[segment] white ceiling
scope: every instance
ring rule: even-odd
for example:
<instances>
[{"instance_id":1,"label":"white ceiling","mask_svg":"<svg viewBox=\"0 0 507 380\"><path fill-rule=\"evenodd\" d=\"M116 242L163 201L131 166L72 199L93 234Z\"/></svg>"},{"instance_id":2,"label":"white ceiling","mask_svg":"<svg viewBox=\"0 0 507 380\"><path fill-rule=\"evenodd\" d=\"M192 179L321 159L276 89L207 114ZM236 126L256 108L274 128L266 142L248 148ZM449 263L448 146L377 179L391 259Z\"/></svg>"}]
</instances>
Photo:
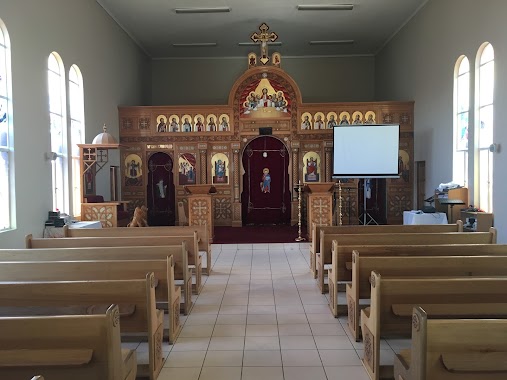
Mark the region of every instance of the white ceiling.
<instances>
[{"instance_id":1,"label":"white ceiling","mask_svg":"<svg viewBox=\"0 0 507 380\"><path fill-rule=\"evenodd\" d=\"M282 46L270 47L269 52L277 51L286 56L370 55L376 53L428 0L340 0L336 1L314 0L96 0L143 49L151 58L192 57L225 57L244 56L251 51L258 53L259 48L250 46L242 47L238 46L238 42L249 42L251 33L258 31L259 25L264 22L268 24L271 31L277 33ZM354 4L353 11L297 11L297 4ZM194 14L176 14L174 8L205 7L222 7L227 6L231 8L230 13ZM312 40L352 40L356 41L353 45L311 46L307 43ZM202 43L217 42L217 47L172 47L173 43Z\"/></svg>"}]
</instances>

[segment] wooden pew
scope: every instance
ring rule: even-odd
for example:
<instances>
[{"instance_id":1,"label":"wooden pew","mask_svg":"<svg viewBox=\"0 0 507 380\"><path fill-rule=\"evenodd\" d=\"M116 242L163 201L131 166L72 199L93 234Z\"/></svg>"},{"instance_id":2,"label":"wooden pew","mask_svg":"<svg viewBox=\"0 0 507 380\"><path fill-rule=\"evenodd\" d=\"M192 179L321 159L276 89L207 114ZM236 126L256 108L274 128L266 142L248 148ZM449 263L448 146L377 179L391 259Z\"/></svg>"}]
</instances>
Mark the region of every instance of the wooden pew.
<instances>
[{"instance_id":1,"label":"wooden pew","mask_svg":"<svg viewBox=\"0 0 507 380\"><path fill-rule=\"evenodd\" d=\"M376 225L358 226L354 225L346 226L334 226L320 225L313 223L312 228L312 241L310 245L310 267L315 279L317 277L315 255L320 252L320 242L321 230L326 234L340 234L383 233L419 233L423 232L428 233L453 232L463 232L463 224L461 220L457 220L456 224L428 225Z\"/></svg>"},{"instance_id":2,"label":"wooden pew","mask_svg":"<svg viewBox=\"0 0 507 380\"><path fill-rule=\"evenodd\" d=\"M352 283L346 285L346 296L348 308L348 326L354 338L358 341L360 337L359 325L360 311L360 299L370 299L370 277L372 271L376 271L383 276L396 277L394 276L414 277L491 276L507 276L507 245L488 245L499 248L497 256L465 256L455 249L449 249L450 253L458 256L382 256L378 255L374 256L362 255L359 251L354 251L352 257ZM431 247L428 246L427 254L431 255Z\"/></svg>"},{"instance_id":3,"label":"wooden pew","mask_svg":"<svg viewBox=\"0 0 507 380\"><path fill-rule=\"evenodd\" d=\"M392 367L380 367L380 345L381 337L409 337L411 332L412 318L412 311L414 306L421 306L430 317L461 318L507 318L507 277L487 277L405 278L396 278L382 277L376 272L371 273L371 307L361 310L361 327L364 344L364 351L363 364L370 378L376 380L386 377L392 377Z\"/></svg>"},{"instance_id":4,"label":"wooden pew","mask_svg":"<svg viewBox=\"0 0 507 380\"><path fill-rule=\"evenodd\" d=\"M148 336L148 363L138 363L137 374L155 380L162 368L164 359L162 350L163 330L163 311L156 309L155 292L155 278L153 272L147 274L145 279L123 280L72 281L50 282L0 282L0 314L19 315L32 315L37 314L39 308L43 308L42 312L50 315L63 314L57 309L72 307L76 309L83 308L78 314L98 314L104 306L112 303L120 305L121 333L142 333Z\"/></svg>"},{"instance_id":5,"label":"wooden pew","mask_svg":"<svg viewBox=\"0 0 507 380\"><path fill-rule=\"evenodd\" d=\"M26 380L35 372L44 374L46 379L65 380L88 380L92 379L115 380L135 380L137 370L135 350L122 349L120 338L119 311L116 305L109 307L105 314L97 315L56 316L34 317L0 317L0 378L8 380ZM41 375L31 379L44 379Z\"/></svg>"},{"instance_id":6,"label":"wooden pew","mask_svg":"<svg viewBox=\"0 0 507 380\"><path fill-rule=\"evenodd\" d=\"M180 245L185 242L188 252L188 266L194 265L195 271L195 282L193 286L194 293L198 294L202 288L202 263L198 254L197 241L197 236L195 232L191 235L181 236L135 236L113 237L96 237L74 238L65 238L51 239L35 238L30 234L25 237L25 245L27 249L38 248L66 248L89 247L117 247L140 246L148 247L149 246Z\"/></svg>"},{"instance_id":7,"label":"wooden pew","mask_svg":"<svg viewBox=\"0 0 507 380\"><path fill-rule=\"evenodd\" d=\"M202 267L205 274L209 275L211 270L211 246L209 241L208 230L205 225L194 225L192 226L163 226L140 228L124 228L126 227L89 229L85 228L77 229L71 229L66 226L63 227L64 237L112 237L135 236L181 236L190 233L196 232L198 237L198 250L200 254L206 254L207 260L206 268Z\"/></svg>"},{"instance_id":8,"label":"wooden pew","mask_svg":"<svg viewBox=\"0 0 507 380\"><path fill-rule=\"evenodd\" d=\"M395 356L394 363L394 369L395 379L404 380L478 380L505 380L507 376L507 364L505 359L507 355L507 320L495 319L429 319L425 311L420 307L414 307L412 319L412 336L411 349L403 351Z\"/></svg>"},{"instance_id":9,"label":"wooden pew","mask_svg":"<svg viewBox=\"0 0 507 380\"><path fill-rule=\"evenodd\" d=\"M489 232L474 232L466 233L462 232L440 233L400 233L378 234L326 234L321 230L321 246L320 251L316 257L316 261L318 276L318 285L322 293L326 292L326 288L324 282L326 267L332 265L332 246L333 240L337 240L339 246L368 245L416 245L439 244L496 244L496 229L491 228ZM350 262L352 250L349 250L349 262Z\"/></svg>"},{"instance_id":10,"label":"wooden pew","mask_svg":"<svg viewBox=\"0 0 507 380\"><path fill-rule=\"evenodd\" d=\"M127 260L166 260L168 256L172 256L174 265L174 278L176 282L182 282L184 294L183 311L186 316L190 311L192 306L192 294L191 290L192 282L192 277L187 262L188 255L185 242L180 244L172 246L126 247L108 247L96 248L92 247L57 249L59 248L37 249L0 249L0 262L9 261L13 262L26 261L85 261L116 260L124 261ZM158 302L164 302L167 298L163 291L156 290ZM179 320L179 315L172 310L173 321ZM47 239L50 240L60 240L58 239Z\"/></svg>"},{"instance_id":11,"label":"wooden pew","mask_svg":"<svg viewBox=\"0 0 507 380\"><path fill-rule=\"evenodd\" d=\"M170 344L174 343L182 328L179 317L180 311L181 289L175 286L173 257L172 255L163 260L129 260L125 261L117 260L106 261L102 260L92 261L33 261L11 262L0 262L0 281L7 282L52 281L114 280L143 279L149 271L154 273L157 283L155 290L157 302L167 303L169 324L168 339ZM32 257L36 255L32 249Z\"/></svg>"}]
</instances>

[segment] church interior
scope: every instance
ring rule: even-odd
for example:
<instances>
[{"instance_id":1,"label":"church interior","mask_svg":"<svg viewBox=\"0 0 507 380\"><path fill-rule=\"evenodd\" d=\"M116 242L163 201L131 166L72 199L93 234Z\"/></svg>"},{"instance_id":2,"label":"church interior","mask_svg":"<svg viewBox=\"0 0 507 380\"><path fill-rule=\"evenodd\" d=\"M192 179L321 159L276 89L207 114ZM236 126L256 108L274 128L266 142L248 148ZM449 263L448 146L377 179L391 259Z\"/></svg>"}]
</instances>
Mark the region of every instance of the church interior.
<instances>
[{"instance_id":1,"label":"church interior","mask_svg":"<svg viewBox=\"0 0 507 380\"><path fill-rule=\"evenodd\" d=\"M507 234L507 202L503 202L504 176L502 109L507 106L505 1L439 0L352 0L327 4L317 0L246 3L240 0L203 1L119 0L1 0L0 13L0 331L13 331L0 339L0 378L49 380L66 378L220 380L456 379L504 379L506 368L500 356L507 354L505 321ZM360 165L385 140L363 133L361 142L336 141L339 128L370 130L397 125L392 173L373 175L339 172L337 159ZM23 338L20 316L37 339ZM72 293L89 280L89 293ZM78 321L87 333L78 335L72 327ZM108 328L106 340L93 332Z\"/></svg>"}]
</instances>

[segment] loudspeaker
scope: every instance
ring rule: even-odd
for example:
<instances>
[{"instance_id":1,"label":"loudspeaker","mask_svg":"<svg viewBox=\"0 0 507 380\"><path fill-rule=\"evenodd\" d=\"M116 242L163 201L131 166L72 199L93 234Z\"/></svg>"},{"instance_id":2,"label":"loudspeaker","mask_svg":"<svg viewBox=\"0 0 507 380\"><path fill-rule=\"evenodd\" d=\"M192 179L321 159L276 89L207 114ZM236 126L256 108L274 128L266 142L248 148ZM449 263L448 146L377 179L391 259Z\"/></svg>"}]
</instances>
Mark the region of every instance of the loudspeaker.
<instances>
[{"instance_id":1,"label":"loudspeaker","mask_svg":"<svg viewBox=\"0 0 507 380\"><path fill-rule=\"evenodd\" d=\"M272 135L272 127L265 127L263 128L259 128L259 135Z\"/></svg>"}]
</instances>

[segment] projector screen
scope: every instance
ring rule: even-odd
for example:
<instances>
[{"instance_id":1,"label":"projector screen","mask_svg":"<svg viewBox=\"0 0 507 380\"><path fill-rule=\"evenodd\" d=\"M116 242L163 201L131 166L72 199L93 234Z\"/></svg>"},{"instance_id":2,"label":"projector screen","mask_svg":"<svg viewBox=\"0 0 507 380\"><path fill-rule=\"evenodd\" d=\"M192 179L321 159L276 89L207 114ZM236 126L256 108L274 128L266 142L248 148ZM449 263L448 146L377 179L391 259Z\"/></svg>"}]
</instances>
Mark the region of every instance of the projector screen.
<instances>
[{"instance_id":1,"label":"projector screen","mask_svg":"<svg viewBox=\"0 0 507 380\"><path fill-rule=\"evenodd\" d=\"M333 128L333 178L399 178L398 164L399 160L399 125L352 125L350 126L339 126Z\"/></svg>"}]
</instances>

